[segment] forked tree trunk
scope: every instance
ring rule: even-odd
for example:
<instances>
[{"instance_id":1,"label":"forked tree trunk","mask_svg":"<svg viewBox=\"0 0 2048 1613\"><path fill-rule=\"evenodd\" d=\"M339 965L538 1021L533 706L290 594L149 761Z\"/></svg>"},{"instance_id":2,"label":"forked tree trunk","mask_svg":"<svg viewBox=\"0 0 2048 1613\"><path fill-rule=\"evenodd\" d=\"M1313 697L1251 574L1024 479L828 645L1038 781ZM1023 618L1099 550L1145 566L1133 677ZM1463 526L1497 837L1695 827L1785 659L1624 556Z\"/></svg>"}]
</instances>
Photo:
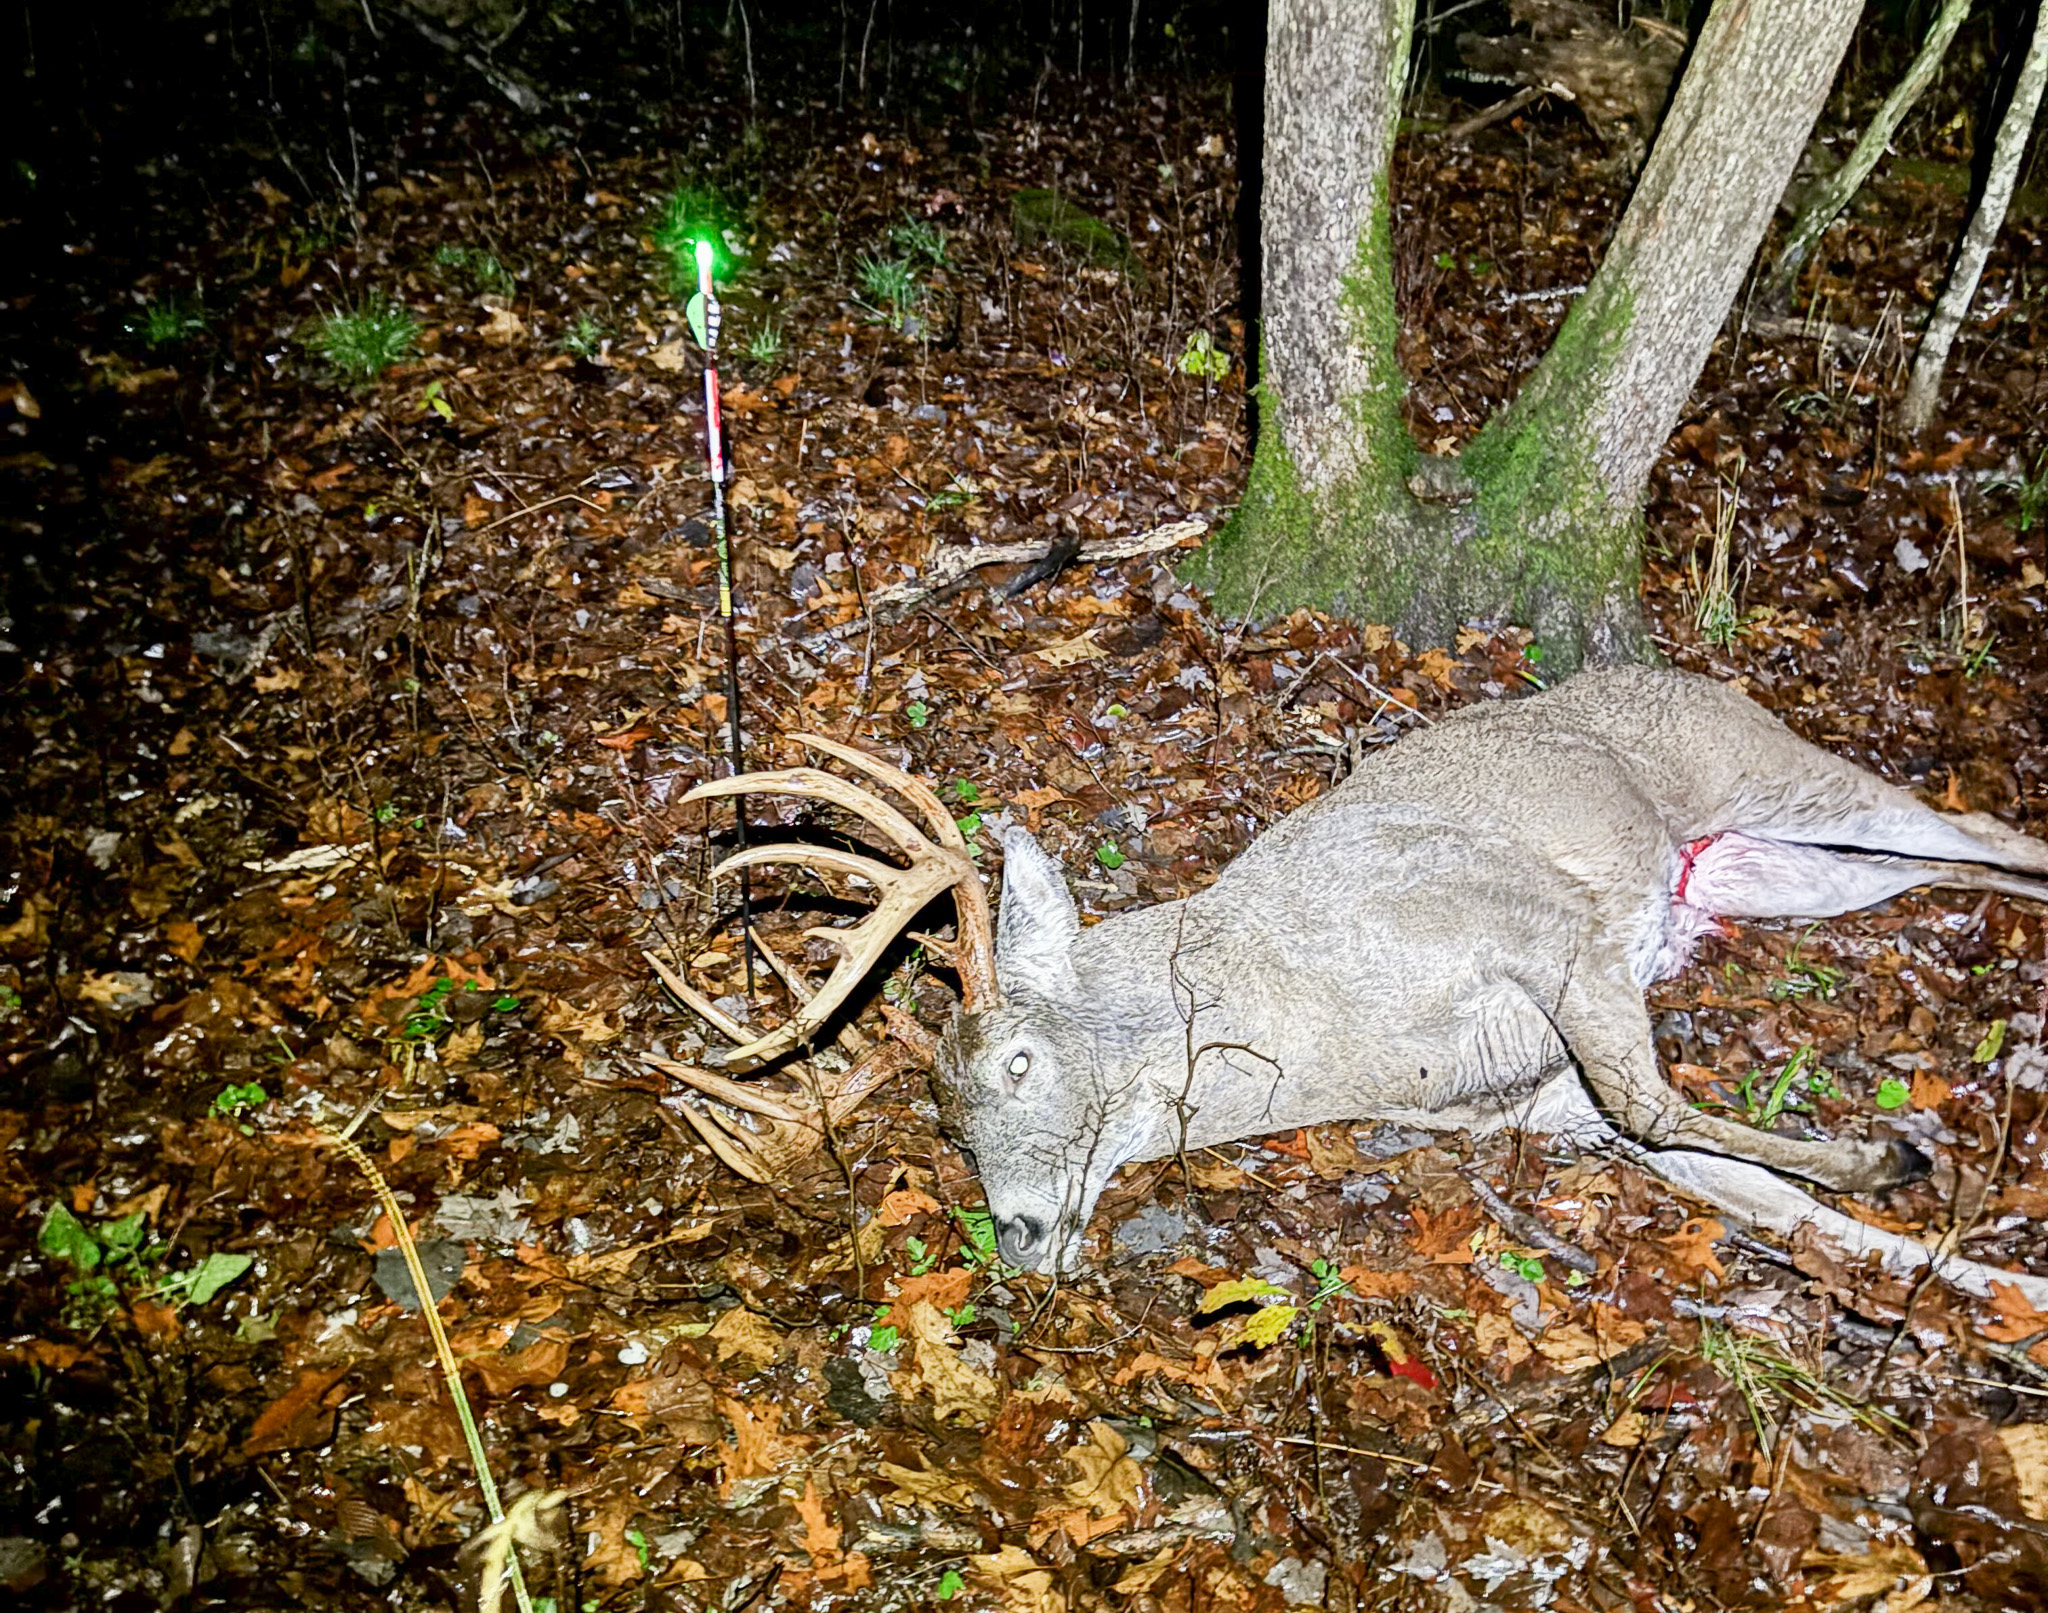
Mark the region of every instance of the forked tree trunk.
<instances>
[{"instance_id":1,"label":"forked tree trunk","mask_svg":"<svg viewBox=\"0 0 2048 1613\"><path fill-rule=\"evenodd\" d=\"M1484 429L1457 464L1422 459L1401 421L1386 166L1405 72L1412 0L1274 0L1269 14L1260 433L1244 502L1232 526L1196 558L1193 572L1231 613L1270 615L1308 604L1391 624L1412 641L1444 643L1461 620L1514 620L1533 625L1556 663L1637 654L1640 514L1649 472L1675 424L1818 114L1860 9L1859 0L1718 0L1702 31L1636 190L1598 273L1513 405Z\"/></svg>"},{"instance_id":2,"label":"forked tree trunk","mask_svg":"<svg viewBox=\"0 0 2048 1613\"><path fill-rule=\"evenodd\" d=\"M1763 299L1773 306L1788 306L1799 275L1821 239L1885 154L1901 122L1937 76L1950 45L1974 0L1944 0L1913 62L1880 105L1843 165L1804 201L1786 235L1762 289Z\"/></svg>"},{"instance_id":3,"label":"forked tree trunk","mask_svg":"<svg viewBox=\"0 0 2048 1613\"><path fill-rule=\"evenodd\" d=\"M2048 76L2048 4L2037 5L2030 46L1996 135L1983 194L1957 249L1951 273L1923 334L1901 411L1903 430L1916 436L1932 422L1949 353L1969 307L1991 249L2003 223Z\"/></svg>"}]
</instances>

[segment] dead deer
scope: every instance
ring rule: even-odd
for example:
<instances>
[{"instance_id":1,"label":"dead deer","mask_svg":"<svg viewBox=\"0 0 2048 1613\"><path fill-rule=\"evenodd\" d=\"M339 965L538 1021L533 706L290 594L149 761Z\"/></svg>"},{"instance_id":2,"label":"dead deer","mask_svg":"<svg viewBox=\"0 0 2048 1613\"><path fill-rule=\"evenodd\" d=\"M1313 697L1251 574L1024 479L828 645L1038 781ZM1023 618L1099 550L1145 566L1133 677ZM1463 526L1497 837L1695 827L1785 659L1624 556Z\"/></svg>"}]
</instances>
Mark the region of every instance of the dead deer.
<instances>
[{"instance_id":1,"label":"dead deer","mask_svg":"<svg viewBox=\"0 0 2048 1613\"><path fill-rule=\"evenodd\" d=\"M1643 989L1680 969L1721 918L1833 917L1925 884L2048 900L2048 847L1983 814L1943 814L1795 736L1735 689L1688 674L1630 667L1583 674L1542 695L1471 707L1401 740L1260 838L1200 894L1083 926L1058 865L1019 827L1005 831L1002 893L994 933L974 866L945 807L926 786L850 747L798 736L904 795L931 827L928 836L871 793L811 768L742 776L699 787L686 800L774 791L854 810L909 866L811 846L754 846L721 869L783 861L864 879L881 904L853 928L811 930L841 951L829 985L783 1027L728 1056L727 1068L755 1068L808 1042L924 904L950 889L960 918L949 953L964 1000L933 1056L952 1129L976 1164L1008 1263L1048 1272L1078 1264L1086 1223L1106 1182L1122 1164L1325 1121L1385 1120L1437 1130L1521 1127L1612 1149L1736 1220L1785 1235L1808 1224L1855 1257L1874 1251L1897 1272L1927 1266L1968 1292L2007 1282L2048 1306L2048 1280L1971 1263L1828 1209L1783 1175L1844 1192L1872 1192L1925 1175L1931 1162L1907 1141L1796 1138L1693 1109L1658 1069ZM693 1110L724 1159L752 1175L770 1175L857 1104L887 1060L876 1052L803 1102L688 1066L663 1066L768 1131Z\"/></svg>"}]
</instances>

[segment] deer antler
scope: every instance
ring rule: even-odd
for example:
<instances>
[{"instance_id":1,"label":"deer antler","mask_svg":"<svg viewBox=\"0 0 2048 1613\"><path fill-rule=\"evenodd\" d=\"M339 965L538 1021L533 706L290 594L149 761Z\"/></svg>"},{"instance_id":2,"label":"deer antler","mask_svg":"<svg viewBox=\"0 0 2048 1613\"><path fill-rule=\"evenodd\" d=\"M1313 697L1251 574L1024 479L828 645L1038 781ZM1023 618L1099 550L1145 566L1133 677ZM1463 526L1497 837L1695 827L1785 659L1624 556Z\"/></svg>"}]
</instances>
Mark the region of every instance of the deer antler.
<instances>
[{"instance_id":1,"label":"deer antler","mask_svg":"<svg viewBox=\"0 0 2048 1613\"><path fill-rule=\"evenodd\" d=\"M759 1037L715 1007L650 952L646 959L673 993L739 1046L719 1060L728 1069L751 1070L810 1040L919 911L942 891L952 889L958 918L955 941L919 937L947 955L960 974L964 1004L972 1011L998 1002L988 901L959 829L943 803L924 783L857 749L813 735L793 736L897 791L914 806L932 830L929 835L876 795L834 775L806 767L736 777L699 786L684 801L775 791L829 802L856 813L910 862L906 869L831 847L788 845L748 848L720 864L715 874L771 863L796 863L858 876L881 894L869 916L846 928L817 927L805 932L832 945L840 955L825 986L813 995L794 970L765 948L766 959L800 1003L787 1024ZM643 1055L646 1063L745 1117L729 1119L715 1109L685 1100L683 1114L723 1162L752 1181L772 1181L812 1151L886 1079L931 1052L932 1038L904 1014L885 1008L895 1043L872 1046L848 1028L839 1039L860 1057L845 1073L831 1074L800 1063L793 1067L803 1092L772 1092L673 1060Z\"/></svg>"},{"instance_id":2,"label":"deer antler","mask_svg":"<svg viewBox=\"0 0 2048 1613\"><path fill-rule=\"evenodd\" d=\"M742 1071L756 1068L809 1040L922 908L942 892L952 889L958 914L957 939L950 946L939 941L961 976L964 1003L971 1012L1000 1000L994 976L992 930L986 895L961 833L944 804L923 782L859 750L810 734L792 736L897 790L919 810L932 832L928 835L879 797L835 775L807 767L738 776L697 786L682 798L683 802L773 792L825 801L856 813L909 861L907 869L832 847L787 844L750 847L724 860L713 873L719 877L746 867L793 863L860 877L881 894L869 916L846 928L814 927L804 933L833 947L841 955L824 987L786 1024L724 1056L724 1068Z\"/></svg>"}]
</instances>

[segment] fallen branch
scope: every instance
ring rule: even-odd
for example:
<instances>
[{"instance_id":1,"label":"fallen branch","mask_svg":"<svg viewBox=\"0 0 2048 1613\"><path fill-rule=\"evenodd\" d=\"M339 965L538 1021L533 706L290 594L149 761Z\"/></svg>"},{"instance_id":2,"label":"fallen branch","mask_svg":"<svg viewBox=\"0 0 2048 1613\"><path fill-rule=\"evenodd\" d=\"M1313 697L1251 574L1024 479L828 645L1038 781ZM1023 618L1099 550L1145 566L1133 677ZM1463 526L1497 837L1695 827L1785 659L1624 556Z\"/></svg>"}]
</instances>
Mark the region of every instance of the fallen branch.
<instances>
[{"instance_id":1,"label":"fallen branch","mask_svg":"<svg viewBox=\"0 0 2048 1613\"><path fill-rule=\"evenodd\" d=\"M872 618L885 623L901 619L919 606L957 586L973 572L987 566L1025 564L1043 559L1052 552L1058 539L940 549L920 576L893 584L875 594L869 604ZM1160 525L1143 533L1083 543L1075 559L1088 564L1119 560L1176 547L1206 534L1208 523L1199 517Z\"/></svg>"}]
</instances>

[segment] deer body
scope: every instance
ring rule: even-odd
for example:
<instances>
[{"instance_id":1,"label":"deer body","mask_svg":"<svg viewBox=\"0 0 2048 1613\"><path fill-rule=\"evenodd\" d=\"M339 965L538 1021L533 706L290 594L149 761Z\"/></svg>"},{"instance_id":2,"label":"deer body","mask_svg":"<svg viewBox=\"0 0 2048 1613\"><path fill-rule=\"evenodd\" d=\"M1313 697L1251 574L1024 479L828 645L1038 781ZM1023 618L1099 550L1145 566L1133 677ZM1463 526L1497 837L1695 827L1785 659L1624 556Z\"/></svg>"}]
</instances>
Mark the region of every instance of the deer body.
<instances>
[{"instance_id":1,"label":"deer body","mask_svg":"<svg viewBox=\"0 0 2048 1613\"><path fill-rule=\"evenodd\" d=\"M950 888L960 917L952 953L964 1000L935 1055L948 1126L973 1155L1009 1263L1049 1271L1077 1263L1087 1220L1106 1181L1121 1164L1309 1123L1379 1119L1443 1130L1518 1125L1608 1147L1746 1224L1787 1234L1810 1227L1853 1256L1874 1252L1896 1271L1928 1266L1980 1296L2005 1282L2048 1309L2048 1278L1994 1270L1828 1209L1784 1175L1854 1192L1923 1176L1931 1163L1903 1139L1812 1141L1694 1111L1659 1071L1642 989L1681 967L1722 917L1829 917L1929 884L2048 900L2048 847L1984 814L1944 814L1796 737L1734 689L1675 671L1629 668L1585 673L1542 695L1469 708L1377 754L1341 785L1265 833L1200 894L1083 928L1060 869L1021 828L1005 831L1002 899L995 920L951 813L921 782L842 742L798 736L908 800L929 834L873 794L808 767L720 780L685 799L781 791L852 809L908 867L822 846L754 846L721 867L792 861L862 878L881 898L861 924L809 931L842 954L830 981L793 1019L726 1056L728 1070L783 1058L813 1038L918 909ZM745 1122L687 1103L683 1110L723 1160L759 1180L814 1145L887 1073L876 1052L846 1077L806 1076L816 1109L700 1068L649 1058ZM719 1012L666 969L670 990L711 1018Z\"/></svg>"},{"instance_id":2,"label":"deer body","mask_svg":"<svg viewBox=\"0 0 2048 1613\"><path fill-rule=\"evenodd\" d=\"M943 1061L959 1126L976 1159L1011 1263L1048 1269L1077 1257L1080 1232L1102 1186L1120 1163L1313 1122L1380 1118L1444 1130L1526 1124L1716 1151L1845 1190L1873 1190L1925 1173L1929 1163L1905 1142L1809 1142L1693 1111L1658 1071L1641 989L1680 967L1718 916L1829 916L1929 883L2048 898L2048 848L1985 816L1947 817L1793 735L1736 691L1698 677L1646 668L1585 674L1531 699L1470 708L1370 759L1345 783L1266 833L1201 894L1081 929L1058 869L1021 830L1009 832L995 952L1003 1004L962 1018Z\"/></svg>"}]
</instances>

